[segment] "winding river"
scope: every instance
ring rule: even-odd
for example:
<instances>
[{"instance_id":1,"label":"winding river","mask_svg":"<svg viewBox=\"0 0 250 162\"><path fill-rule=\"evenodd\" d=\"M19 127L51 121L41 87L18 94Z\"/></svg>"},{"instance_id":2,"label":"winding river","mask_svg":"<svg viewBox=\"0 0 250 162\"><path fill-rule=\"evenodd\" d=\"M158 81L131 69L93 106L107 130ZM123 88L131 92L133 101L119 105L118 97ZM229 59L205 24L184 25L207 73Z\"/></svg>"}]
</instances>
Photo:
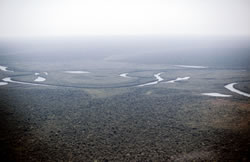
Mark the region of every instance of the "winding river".
<instances>
[{"instance_id":1,"label":"winding river","mask_svg":"<svg viewBox=\"0 0 250 162\"><path fill-rule=\"evenodd\" d=\"M85 71L64 71L65 73L76 74L82 74L89 73L91 72Z\"/></svg>"},{"instance_id":2,"label":"winding river","mask_svg":"<svg viewBox=\"0 0 250 162\"><path fill-rule=\"evenodd\" d=\"M128 75L128 73L123 73L119 75L120 77L129 78L130 78Z\"/></svg>"},{"instance_id":3,"label":"winding river","mask_svg":"<svg viewBox=\"0 0 250 162\"><path fill-rule=\"evenodd\" d=\"M187 65L174 65L178 67L189 68L195 68L199 69L208 68L205 66L201 66Z\"/></svg>"},{"instance_id":4,"label":"winding river","mask_svg":"<svg viewBox=\"0 0 250 162\"><path fill-rule=\"evenodd\" d=\"M162 81L165 80L159 76L163 73L156 73L158 74L154 74L154 77L158 80L156 81L147 83L139 85L137 86L140 87L151 85L157 84Z\"/></svg>"},{"instance_id":5,"label":"winding river","mask_svg":"<svg viewBox=\"0 0 250 162\"><path fill-rule=\"evenodd\" d=\"M46 80L45 78L38 76L34 81L38 82L42 82Z\"/></svg>"},{"instance_id":6,"label":"winding river","mask_svg":"<svg viewBox=\"0 0 250 162\"><path fill-rule=\"evenodd\" d=\"M0 82L0 86L7 85L9 83L5 82Z\"/></svg>"},{"instance_id":7,"label":"winding river","mask_svg":"<svg viewBox=\"0 0 250 162\"><path fill-rule=\"evenodd\" d=\"M231 95L229 95L218 93L202 93L202 95L208 96L221 97L231 97Z\"/></svg>"},{"instance_id":8,"label":"winding river","mask_svg":"<svg viewBox=\"0 0 250 162\"><path fill-rule=\"evenodd\" d=\"M9 83L15 83L29 85L52 86L56 86L69 87L82 88L86 88L84 87L78 86L73 86L46 84L37 84L29 82L16 81L11 79L11 77L2 78L3 82L0 82L0 86L6 85ZM250 97L250 94L245 92L243 92L233 87L237 84L239 83L231 83L224 86L224 87L229 90L240 95L247 96L245 97ZM154 74L154 76L156 79L156 81L154 81L138 85L130 85L140 87L158 84L158 83L163 81L164 79L160 76L162 73L161 71L160 73ZM219 97L231 97L231 95L229 95L218 93L202 93L202 95L212 96ZM164 83L174 83L178 81L187 80L191 78L189 77L177 77L177 79L168 81ZM39 77L40 73L36 73L34 74L38 77L33 81L38 82L42 82L46 80L46 78L40 76ZM78 74L82 74L89 73L91 72L85 71L64 71L65 73ZM208 68L203 66L198 66L180 65L174 65L179 67L198 68ZM6 69L9 67L2 66L0 64L0 69L1 71L5 71L14 72ZM123 73L119 75L120 77L129 78L128 73ZM100 88L98 87L86 87L87 88ZM48 72L44 72L45 75L48 75ZM121 87L128 87L127 85L125 86L118 86ZM107 87L105 88L109 88L111 87Z\"/></svg>"},{"instance_id":9,"label":"winding river","mask_svg":"<svg viewBox=\"0 0 250 162\"><path fill-rule=\"evenodd\" d=\"M7 70L8 67L2 66L1 66L0 64L0 70L7 72L14 72L10 70Z\"/></svg>"},{"instance_id":10,"label":"winding river","mask_svg":"<svg viewBox=\"0 0 250 162\"><path fill-rule=\"evenodd\" d=\"M246 93L234 88L234 84L235 85L239 83L231 83L229 84L224 86L225 88L231 91L244 96L249 97L250 97L250 94Z\"/></svg>"},{"instance_id":11,"label":"winding river","mask_svg":"<svg viewBox=\"0 0 250 162\"><path fill-rule=\"evenodd\" d=\"M177 79L168 81L164 83L174 83L180 81L187 80L191 78L189 77L182 77L184 78L178 77Z\"/></svg>"},{"instance_id":12,"label":"winding river","mask_svg":"<svg viewBox=\"0 0 250 162\"><path fill-rule=\"evenodd\" d=\"M9 77L2 79L4 81L10 83L15 83L29 85L35 85L38 86L36 85L45 86L50 86L48 85L42 84L38 84L26 82L16 81L13 80Z\"/></svg>"}]
</instances>

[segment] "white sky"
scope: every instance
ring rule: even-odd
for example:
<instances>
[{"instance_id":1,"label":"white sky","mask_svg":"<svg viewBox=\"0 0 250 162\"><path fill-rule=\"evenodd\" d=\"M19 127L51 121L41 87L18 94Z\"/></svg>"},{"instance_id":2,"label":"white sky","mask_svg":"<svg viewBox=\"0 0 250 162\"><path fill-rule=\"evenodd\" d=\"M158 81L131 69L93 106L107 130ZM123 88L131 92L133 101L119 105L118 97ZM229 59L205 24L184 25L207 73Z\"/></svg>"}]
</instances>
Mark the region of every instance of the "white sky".
<instances>
[{"instance_id":1,"label":"white sky","mask_svg":"<svg viewBox=\"0 0 250 162\"><path fill-rule=\"evenodd\" d=\"M28 37L47 36L102 35L177 35L234 36L250 36L250 0L0 0L0 37Z\"/></svg>"}]
</instances>

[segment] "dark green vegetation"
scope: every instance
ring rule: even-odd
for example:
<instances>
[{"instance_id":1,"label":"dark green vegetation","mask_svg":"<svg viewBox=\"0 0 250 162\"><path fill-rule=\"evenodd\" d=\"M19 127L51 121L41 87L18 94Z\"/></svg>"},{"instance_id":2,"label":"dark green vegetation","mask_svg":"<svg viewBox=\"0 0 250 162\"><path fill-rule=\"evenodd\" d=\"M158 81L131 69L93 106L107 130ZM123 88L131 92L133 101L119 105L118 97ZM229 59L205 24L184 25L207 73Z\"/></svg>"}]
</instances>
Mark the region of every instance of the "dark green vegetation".
<instances>
[{"instance_id":1,"label":"dark green vegetation","mask_svg":"<svg viewBox=\"0 0 250 162\"><path fill-rule=\"evenodd\" d=\"M62 89L25 89L20 90L10 89L1 93L1 113L1 136L3 147L1 152L15 160L26 161L92 161L96 159L99 161L109 160L110 161L151 161L162 161L176 159L185 160L217 160L219 159L236 161L247 157L248 136L247 131L248 126L245 118L250 116L247 106L243 108L236 104L232 107L229 100L210 99L198 96L190 96L188 93L173 89L168 89L168 94L164 95L166 90L155 88L131 89L131 93L126 93L107 98L94 99L82 90ZM147 95L148 91L152 91L151 95ZM249 105L246 101L241 102ZM222 105L215 105L222 103Z\"/></svg>"}]
</instances>

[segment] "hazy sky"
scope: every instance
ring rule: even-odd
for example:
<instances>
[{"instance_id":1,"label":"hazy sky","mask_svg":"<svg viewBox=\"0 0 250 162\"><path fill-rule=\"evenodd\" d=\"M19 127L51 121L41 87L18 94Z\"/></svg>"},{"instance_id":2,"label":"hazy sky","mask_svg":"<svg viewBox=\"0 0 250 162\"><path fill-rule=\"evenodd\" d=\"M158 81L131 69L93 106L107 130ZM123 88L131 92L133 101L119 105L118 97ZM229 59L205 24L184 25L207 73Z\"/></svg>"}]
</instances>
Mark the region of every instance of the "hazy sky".
<instances>
[{"instance_id":1,"label":"hazy sky","mask_svg":"<svg viewBox=\"0 0 250 162\"><path fill-rule=\"evenodd\" d=\"M48 36L97 35L155 35L188 35L239 36L250 36L250 0L0 0L0 37L25 37Z\"/></svg>"}]
</instances>

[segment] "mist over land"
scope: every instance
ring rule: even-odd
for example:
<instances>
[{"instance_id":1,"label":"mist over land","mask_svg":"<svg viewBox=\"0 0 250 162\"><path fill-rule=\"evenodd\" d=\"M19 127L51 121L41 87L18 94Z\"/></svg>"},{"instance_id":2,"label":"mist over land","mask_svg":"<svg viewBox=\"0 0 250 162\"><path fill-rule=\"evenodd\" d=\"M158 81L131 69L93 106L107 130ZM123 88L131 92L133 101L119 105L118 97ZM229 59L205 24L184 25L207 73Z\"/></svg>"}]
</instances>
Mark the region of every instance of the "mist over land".
<instances>
[{"instance_id":1,"label":"mist over land","mask_svg":"<svg viewBox=\"0 0 250 162\"><path fill-rule=\"evenodd\" d=\"M58 61L82 60L111 61L127 62L151 64L161 64L184 65L196 65L220 67L249 68L249 64L250 58L249 54L250 48L249 46L250 42L249 38L239 37L220 38L212 37L175 37L139 36L135 37L129 36L99 37L80 37L76 38L72 37L46 38L42 39L11 41L2 40L0 45L1 55L2 59L6 58L21 59L19 60L26 59L32 61L36 60L49 62L57 60Z\"/></svg>"},{"instance_id":2,"label":"mist over land","mask_svg":"<svg viewBox=\"0 0 250 162\"><path fill-rule=\"evenodd\" d=\"M23 40L11 40L6 39L0 41L0 113L1 117L0 124L0 159L18 161L148 161L231 161L248 160L249 148L249 129L250 113L249 109L250 81L249 63L250 53L249 38L235 37L231 38L169 37L145 36L131 37L127 36L117 37L64 37Z\"/></svg>"},{"instance_id":3,"label":"mist over land","mask_svg":"<svg viewBox=\"0 0 250 162\"><path fill-rule=\"evenodd\" d=\"M0 0L0 161L36 162L43 161L53 162L57 161L68 162L140 162L195 161L249 161L250 147L250 9L250 0L126 0L122 1L112 0Z\"/></svg>"}]
</instances>

